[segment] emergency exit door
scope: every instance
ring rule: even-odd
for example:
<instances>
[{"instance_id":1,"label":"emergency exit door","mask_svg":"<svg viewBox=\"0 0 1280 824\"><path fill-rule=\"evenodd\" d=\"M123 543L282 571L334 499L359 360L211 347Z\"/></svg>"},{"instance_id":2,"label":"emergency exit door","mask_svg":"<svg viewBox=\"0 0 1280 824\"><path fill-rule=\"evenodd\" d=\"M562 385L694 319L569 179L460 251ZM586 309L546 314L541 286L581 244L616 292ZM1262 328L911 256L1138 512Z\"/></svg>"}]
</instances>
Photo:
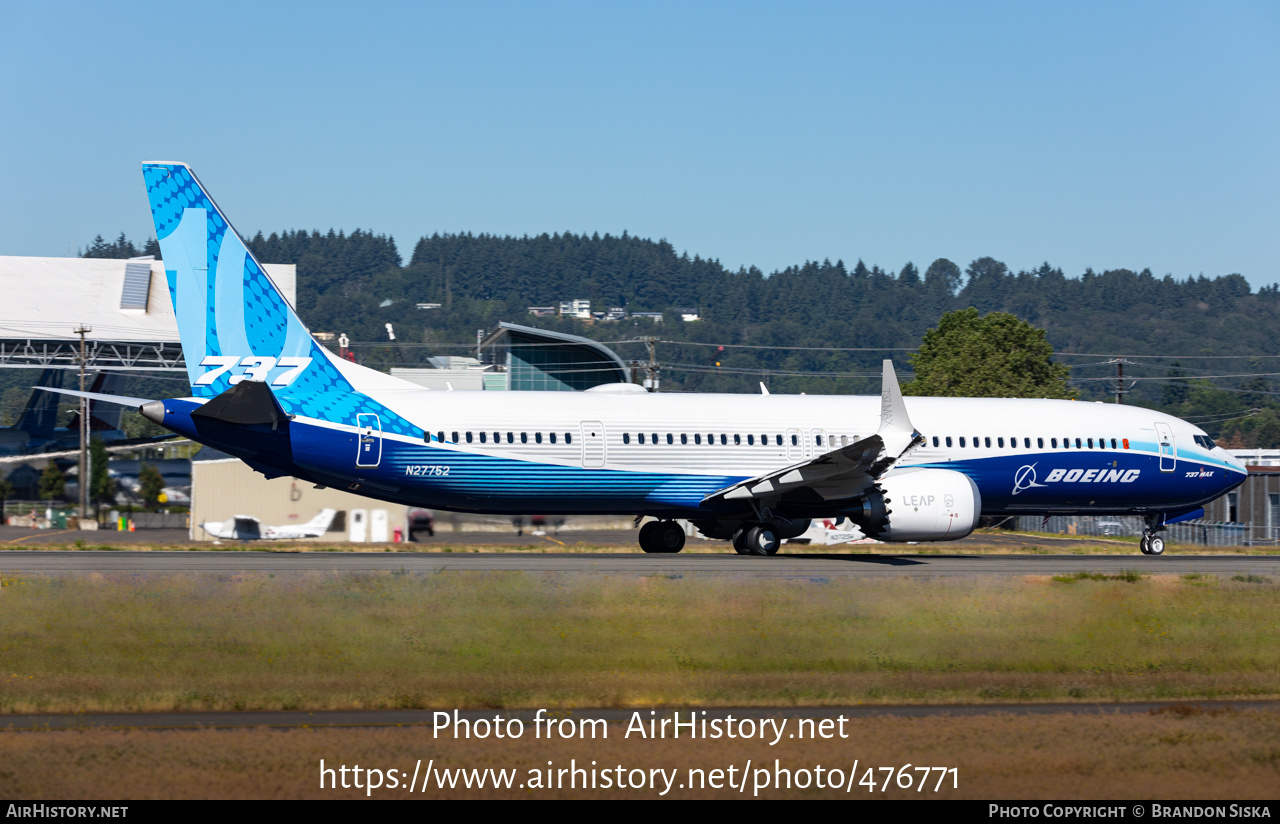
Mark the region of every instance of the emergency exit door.
<instances>
[{"instance_id":1,"label":"emergency exit door","mask_svg":"<svg viewBox=\"0 0 1280 824\"><path fill-rule=\"evenodd\" d=\"M605 466L606 456L605 429L601 421L583 421L580 425L580 429L582 445L582 466L586 468L599 468Z\"/></svg>"}]
</instances>

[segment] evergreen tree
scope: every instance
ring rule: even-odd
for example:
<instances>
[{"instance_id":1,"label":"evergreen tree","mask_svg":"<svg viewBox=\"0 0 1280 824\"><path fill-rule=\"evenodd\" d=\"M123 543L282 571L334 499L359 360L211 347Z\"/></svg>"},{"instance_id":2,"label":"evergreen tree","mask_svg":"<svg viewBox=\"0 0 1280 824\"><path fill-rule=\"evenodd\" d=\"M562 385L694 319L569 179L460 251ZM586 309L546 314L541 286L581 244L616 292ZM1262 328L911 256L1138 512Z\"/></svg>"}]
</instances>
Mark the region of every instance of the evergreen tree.
<instances>
[{"instance_id":1,"label":"evergreen tree","mask_svg":"<svg viewBox=\"0 0 1280 824\"><path fill-rule=\"evenodd\" d=\"M39 494L42 500L60 500L65 496L66 476L51 459L39 478L38 487Z\"/></svg>"},{"instance_id":2,"label":"evergreen tree","mask_svg":"<svg viewBox=\"0 0 1280 824\"><path fill-rule=\"evenodd\" d=\"M1164 384L1161 397L1161 405L1165 407L1177 407L1185 403L1190 398L1190 387L1186 380L1187 374L1179 361L1174 360L1165 376L1171 379Z\"/></svg>"},{"instance_id":3,"label":"evergreen tree","mask_svg":"<svg viewBox=\"0 0 1280 824\"><path fill-rule=\"evenodd\" d=\"M140 467L138 476L140 492L144 507L148 510L154 510L157 506L165 485L162 475L153 464L144 463Z\"/></svg>"},{"instance_id":4,"label":"evergreen tree","mask_svg":"<svg viewBox=\"0 0 1280 824\"><path fill-rule=\"evenodd\" d=\"M89 499L92 504L113 503L115 496L115 482L110 476L108 469L108 454L102 439L94 436L90 444L90 459L91 465L89 493Z\"/></svg>"}]
</instances>

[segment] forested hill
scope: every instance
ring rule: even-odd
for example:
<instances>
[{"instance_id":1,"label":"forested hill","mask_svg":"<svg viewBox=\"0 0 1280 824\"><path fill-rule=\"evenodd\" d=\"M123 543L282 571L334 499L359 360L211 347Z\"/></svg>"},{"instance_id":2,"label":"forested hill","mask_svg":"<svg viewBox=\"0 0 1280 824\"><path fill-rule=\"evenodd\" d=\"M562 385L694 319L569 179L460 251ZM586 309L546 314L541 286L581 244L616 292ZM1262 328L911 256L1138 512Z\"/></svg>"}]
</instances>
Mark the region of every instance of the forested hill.
<instances>
[{"instance_id":1,"label":"forested hill","mask_svg":"<svg viewBox=\"0 0 1280 824\"><path fill-rule=\"evenodd\" d=\"M490 330L500 320L577 333L610 343L625 358L642 357L642 345L619 343L646 334L684 343L658 344L664 389L754 392L762 378L777 392L875 392L878 360L892 355L905 376L910 370L905 351L914 348L945 311L967 307L1010 312L1042 328L1071 373L1082 399L1106 399L1114 367L1103 362L1114 355L1164 355L1170 358L1125 365L1126 377L1153 378L1136 385L1129 401L1205 418L1206 428L1231 434L1248 408L1274 409L1270 373L1280 369L1280 289L1275 284L1254 292L1240 274L1181 279L1122 269L1071 276L1047 263L1032 271L1012 271L994 258L982 257L964 268L943 258L920 270L910 262L895 272L861 263L811 262L766 275L756 268L728 271L718 261L678 252L670 243L628 236L560 234L516 238L466 234L436 235L419 239L405 265L392 237L359 230L350 233L291 231L254 236L249 245L261 261L298 264L298 309L313 330L342 332L367 345L356 350L369 364L420 363L430 354L465 354L480 329ZM634 312L696 307L704 320L685 324L669 313L662 325L641 318L609 323L530 317L526 308L586 298L597 312L620 306ZM1193 382L1167 388L1173 356L1184 358L1175 372ZM396 347L387 346L385 323L395 325ZM1236 355L1262 359L1206 360L1207 355ZM419 301L444 304L440 310L417 310ZM1241 431L1248 442L1256 420L1246 420ZM832 348L876 349L881 351L836 351Z\"/></svg>"}]
</instances>

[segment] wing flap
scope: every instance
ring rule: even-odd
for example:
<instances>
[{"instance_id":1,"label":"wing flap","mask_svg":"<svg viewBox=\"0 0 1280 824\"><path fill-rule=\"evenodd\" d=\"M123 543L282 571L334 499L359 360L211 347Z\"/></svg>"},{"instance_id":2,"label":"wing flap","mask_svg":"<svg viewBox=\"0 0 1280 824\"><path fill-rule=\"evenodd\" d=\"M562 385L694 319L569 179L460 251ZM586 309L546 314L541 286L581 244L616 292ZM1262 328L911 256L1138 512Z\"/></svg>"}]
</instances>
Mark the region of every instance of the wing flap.
<instances>
[{"instance_id":1,"label":"wing flap","mask_svg":"<svg viewBox=\"0 0 1280 824\"><path fill-rule=\"evenodd\" d=\"M704 505L720 501L744 501L781 498L791 493L807 490L828 501L860 497L905 454L924 440L911 424L891 361L885 359L883 366L880 427L875 434L793 465L743 481L715 492L703 499Z\"/></svg>"}]
</instances>

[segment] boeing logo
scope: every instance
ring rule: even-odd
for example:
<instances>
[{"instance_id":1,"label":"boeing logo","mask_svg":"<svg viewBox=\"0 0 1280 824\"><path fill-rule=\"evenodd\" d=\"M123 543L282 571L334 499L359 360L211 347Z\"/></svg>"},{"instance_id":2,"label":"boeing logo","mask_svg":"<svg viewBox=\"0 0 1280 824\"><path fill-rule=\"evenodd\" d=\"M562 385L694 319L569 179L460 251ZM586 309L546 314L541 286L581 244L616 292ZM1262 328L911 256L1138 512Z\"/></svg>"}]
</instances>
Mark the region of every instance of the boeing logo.
<instances>
[{"instance_id":1,"label":"boeing logo","mask_svg":"<svg viewBox=\"0 0 1280 824\"><path fill-rule=\"evenodd\" d=\"M1043 487L1049 484L1058 482L1075 483L1086 483L1109 482L1130 483L1136 481L1141 473L1139 469L1120 470L1116 469L1053 469L1042 483L1038 483L1034 465L1024 465L1015 474L1012 494L1016 495L1033 487Z\"/></svg>"},{"instance_id":2,"label":"boeing logo","mask_svg":"<svg viewBox=\"0 0 1280 824\"><path fill-rule=\"evenodd\" d=\"M1035 470L1035 464L1031 465L1025 465L1016 472L1012 494L1016 495L1025 490L1036 487L1042 487L1046 484L1036 483L1037 476Z\"/></svg>"}]
</instances>

